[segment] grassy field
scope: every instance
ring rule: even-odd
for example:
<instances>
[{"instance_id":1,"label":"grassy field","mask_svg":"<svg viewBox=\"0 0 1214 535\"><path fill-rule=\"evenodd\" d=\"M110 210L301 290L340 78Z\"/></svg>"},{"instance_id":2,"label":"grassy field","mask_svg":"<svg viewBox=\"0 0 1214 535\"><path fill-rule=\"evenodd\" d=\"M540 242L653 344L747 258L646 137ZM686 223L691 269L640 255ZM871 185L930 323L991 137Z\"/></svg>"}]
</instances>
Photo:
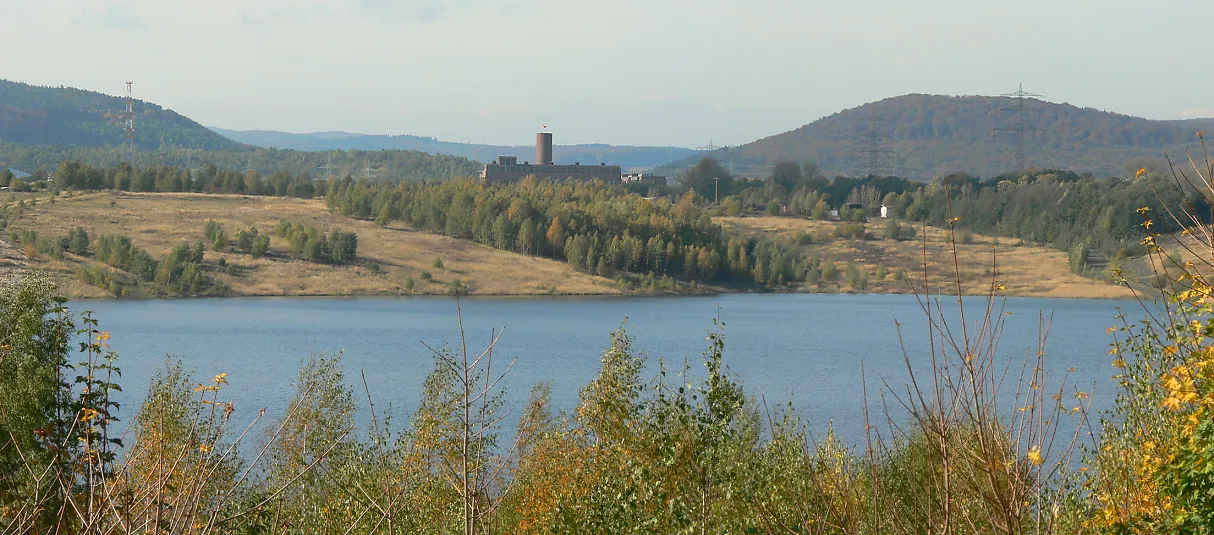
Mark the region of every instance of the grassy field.
<instances>
[{"instance_id":1,"label":"grassy field","mask_svg":"<svg viewBox=\"0 0 1214 535\"><path fill-rule=\"evenodd\" d=\"M44 193L32 204L30 194L19 195L27 204L21 216L11 221L0 239L0 271L37 267L53 274L69 297L104 298L109 293L79 281L75 272L93 260L68 254L61 261L42 255L31 259L9 235L32 229L45 238L57 239L76 227L84 227L94 239L103 234L125 234L157 258L183 243L205 241L203 232L208 219L220 222L230 239L241 229L254 226L269 234L282 218L325 229L357 232L359 264L350 266L325 265L287 257L284 240L274 237L269 256L258 258L233 252L207 251L205 261L214 277L229 285L235 295L272 296L437 295L448 293L453 280L463 281L471 295L620 294L617 282L572 270L565 263L510 253L461 240L416 232L397 226L381 227L328 212L322 201L230 195L103 193L58 197L52 204ZM923 284L925 236L927 268L935 292L956 293L954 266L949 234L942 229L917 227L918 237L902 241L883 238L884 220L868 223L866 240L833 237L844 223L781 217L738 217L718 219L731 233L802 241L801 251L837 267L838 279L807 286L808 290L835 292L906 293ZM1004 286L1003 295L1118 299L1132 296L1126 288L1070 273L1065 253L1053 249L1017 245L1015 240L974 235L968 244L958 239L957 257L964 294L986 294L994 283ZM858 287L849 281L849 270L865 280ZM236 267L233 275L218 266L219 259Z\"/></svg>"},{"instance_id":2,"label":"grassy field","mask_svg":"<svg viewBox=\"0 0 1214 535\"><path fill-rule=\"evenodd\" d=\"M948 232L940 228L916 226L917 237L901 241L882 238L885 220L870 221L866 228L868 237L864 240L830 237L845 223L784 217L732 217L718 219L729 231L746 235L778 237L791 241L799 236L809 237L810 243L801 246L807 255L817 255L825 262L833 262L840 273L837 281L822 284L822 291L856 291L847 282L847 267L852 265L860 275L867 277L866 293L905 293L911 291L911 283L921 290L924 278L924 246L926 242L926 263L929 281L933 284L932 292L956 293L957 270L965 294L987 294L994 283L1004 286L1003 295L1024 296L1087 298L1127 298L1133 295L1127 288L1073 274L1069 269L1066 254L1054 249L1016 245L1019 240L972 235L969 243L961 243L963 237L957 236L957 265L960 270L954 268L952 242ZM898 280L896 274L901 269L907 273L905 280ZM885 278L877 277L879 268L885 271Z\"/></svg>"},{"instance_id":3,"label":"grassy field","mask_svg":"<svg viewBox=\"0 0 1214 535\"><path fill-rule=\"evenodd\" d=\"M269 256L258 258L232 252L207 252L205 262L212 267L211 274L231 286L235 295L262 296L317 296L447 294L452 280L462 280L471 295L616 294L621 292L615 281L574 271L562 262L510 253L456 239L410 231L399 227L380 227L370 222L353 220L329 212L322 201L229 195L105 193L83 194L49 203L45 196L8 225L3 240L13 233L33 229L42 237L57 239L74 227L84 227L94 239L101 234L124 234L158 258L182 243L204 241L204 227L211 218L221 224L231 239L239 229L255 226L263 233L270 233L283 218L328 230L354 231L358 236L358 266L324 265L287 257L285 240L273 237ZM62 261L44 257L29 259L11 243L0 242L0 271L23 268L42 268L52 273L70 297L105 297L108 293L80 282L75 274L80 265L93 261L68 254ZM216 266L220 258L239 267L234 277ZM405 288L407 279L415 281L412 293ZM431 273L432 282L423 279L423 272ZM372 262L379 265L378 274L371 268ZM441 257L443 268L434 267Z\"/></svg>"}]
</instances>

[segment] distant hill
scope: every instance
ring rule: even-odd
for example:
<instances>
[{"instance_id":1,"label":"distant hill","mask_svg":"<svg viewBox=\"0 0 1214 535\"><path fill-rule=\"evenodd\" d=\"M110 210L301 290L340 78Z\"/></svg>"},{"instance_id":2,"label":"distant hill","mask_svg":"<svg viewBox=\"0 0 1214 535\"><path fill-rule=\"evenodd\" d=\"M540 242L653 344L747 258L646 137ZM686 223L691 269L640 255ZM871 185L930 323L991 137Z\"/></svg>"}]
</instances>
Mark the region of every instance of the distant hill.
<instances>
[{"instance_id":1,"label":"distant hill","mask_svg":"<svg viewBox=\"0 0 1214 535\"><path fill-rule=\"evenodd\" d=\"M488 162L501 155L516 156L522 161L534 160L534 145L506 146L460 143L441 141L431 137L408 135L372 135L341 132L323 132L302 134L260 130L242 131L210 127L213 131L235 141L261 147L310 151L339 150L414 150L431 153L459 156L482 162ZM620 165L627 169L646 169L688 157L695 150L679 147L641 146L617 146L602 144L584 144L580 145L558 145L554 147L554 160L559 164L588 163L608 163Z\"/></svg>"},{"instance_id":2,"label":"distant hill","mask_svg":"<svg viewBox=\"0 0 1214 535\"><path fill-rule=\"evenodd\" d=\"M0 79L0 141L22 144L43 145L66 145L90 147L111 147L124 145L126 99L80 89L43 87ZM241 144L230 140L169 109L139 100L134 100L135 129L134 142L139 149L183 148L212 151L241 149Z\"/></svg>"},{"instance_id":3,"label":"distant hill","mask_svg":"<svg viewBox=\"0 0 1214 535\"><path fill-rule=\"evenodd\" d=\"M225 169L256 169L265 175L281 169L292 173L370 175L382 180L446 179L455 176L470 176L479 172L480 164L463 157L427 154L416 150L340 150L328 152L265 149L231 140L173 111L151 103L135 99L135 165L166 165L194 168L211 163ZM53 170L64 160L77 159L96 166L114 166L125 159L125 98L72 88L35 86L0 79L0 166L32 171L38 169ZM341 137L342 133L325 133L317 137Z\"/></svg>"},{"instance_id":4,"label":"distant hill","mask_svg":"<svg viewBox=\"0 0 1214 535\"><path fill-rule=\"evenodd\" d=\"M859 138L873 129L882 136L881 148L893 151L884 156L889 174L923 179L959 171L989 177L1015 169L1015 132L995 130L1013 127L1020 122L1037 132L1024 132L1027 168L1063 168L1100 175L1116 175L1130 159L1160 159L1165 152L1177 159L1184 149L1197 147L1196 131L1214 130L1214 119L1176 120L1151 120L1092 109L1031 99L1026 100L1023 116L1014 111L1017 101L1006 97L965 96L961 97L914 94L885 99L830 115L794 130L736 147L719 149L708 154L743 174L763 174L778 160L814 161L826 175L860 175L865 169ZM698 156L656 170L673 172L698 162Z\"/></svg>"}]
</instances>

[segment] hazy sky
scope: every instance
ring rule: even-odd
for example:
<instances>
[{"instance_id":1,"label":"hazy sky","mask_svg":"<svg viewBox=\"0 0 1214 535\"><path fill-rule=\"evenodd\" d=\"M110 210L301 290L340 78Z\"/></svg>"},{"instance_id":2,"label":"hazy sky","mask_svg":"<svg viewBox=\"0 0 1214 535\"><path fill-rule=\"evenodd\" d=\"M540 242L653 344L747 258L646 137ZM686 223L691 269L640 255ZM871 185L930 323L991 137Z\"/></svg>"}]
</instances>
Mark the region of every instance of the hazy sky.
<instances>
[{"instance_id":1,"label":"hazy sky","mask_svg":"<svg viewBox=\"0 0 1214 535\"><path fill-rule=\"evenodd\" d=\"M1203 0L1022 0L1018 2L971 0L207 0L0 0L0 78L44 85L67 85L116 94L124 92L124 80L135 80L136 97L166 106L209 126L301 132L335 130L383 134L419 134L455 141L529 145L541 123L550 125L559 143L668 144L687 146L738 144L788 130L846 108L904 93L995 94L1013 91L1019 83L1051 100L1154 118L1214 116L1214 76L1207 43L1214 2Z\"/></svg>"}]
</instances>

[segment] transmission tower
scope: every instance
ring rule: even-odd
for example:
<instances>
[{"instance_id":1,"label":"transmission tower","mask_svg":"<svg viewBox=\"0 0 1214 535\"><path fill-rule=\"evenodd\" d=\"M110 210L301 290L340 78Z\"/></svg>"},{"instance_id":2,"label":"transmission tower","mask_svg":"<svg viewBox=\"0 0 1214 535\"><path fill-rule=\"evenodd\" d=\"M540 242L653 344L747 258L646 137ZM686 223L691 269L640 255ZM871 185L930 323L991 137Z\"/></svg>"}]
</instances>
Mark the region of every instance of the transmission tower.
<instances>
[{"instance_id":1,"label":"transmission tower","mask_svg":"<svg viewBox=\"0 0 1214 535\"><path fill-rule=\"evenodd\" d=\"M134 167L133 157L134 151L135 117L133 106L133 81L126 81L126 102L127 106L125 112L124 141L127 163Z\"/></svg>"},{"instance_id":2,"label":"transmission tower","mask_svg":"<svg viewBox=\"0 0 1214 535\"><path fill-rule=\"evenodd\" d=\"M884 144L884 139L877 126L883 120L871 115L867 120L869 126L867 131L856 139L859 146L859 162L861 166L862 176L880 176L888 171L888 164L886 156L895 152Z\"/></svg>"},{"instance_id":3,"label":"transmission tower","mask_svg":"<svg viewBox=\"0 0 1214 535\"><path fill-rule=\"evenodd\" d=\"M365 166L362 170L362 178L368 180L373 180L377 178L377 170L371 167L369 163L369 158L365 162Z\"/></svg>"},{"instance_id":4,"label":"transmission tower","mask_svg":"<svg viewBox=\"0 0 1214 535\"><path fill-rule=\"evenodd\" d=\"M1013 113L1014 119L1007 125L994 129L998 132L1013 132L1015 136L1016 148L1016 171L1023 171L1026 167L1026 133L1030 135L1041 130L1027 122L1027 117L1025 112L1027 100L1033 98L1040 98L1041 95L1023 91L1023 84L1021 84L1016 92L1001 95L999 96L1014 99L1012 106L1001 109L1003 111Z\"/></svg>"},{"instance_id":5,"label":"transmission tower","mask_svg":"<svg viewBox=\"0 0 1214 535\"><path fill-rule=\"evenodd\" d=\"M330 179L334 178L337 167L332 164L332 153L330 153L328 159L327 165L316 168L320 171L325 171L325 175L326 179Z\"/></svg>"}]
</instances>

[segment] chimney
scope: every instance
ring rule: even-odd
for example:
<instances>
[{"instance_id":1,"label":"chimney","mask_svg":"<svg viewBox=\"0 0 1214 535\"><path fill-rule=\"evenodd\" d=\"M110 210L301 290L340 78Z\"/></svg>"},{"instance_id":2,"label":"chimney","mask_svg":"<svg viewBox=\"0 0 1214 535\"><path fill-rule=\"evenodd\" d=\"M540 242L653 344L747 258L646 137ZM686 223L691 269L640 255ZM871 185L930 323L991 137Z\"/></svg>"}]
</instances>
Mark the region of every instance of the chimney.
<instances>
[{"instance_id":1,"label":"chimney","mask_svg":"<svg viewBox=\"0 0 1214 535\"><path fill-rule=\"evenodd\" d=\"M548 132L537 133L536 144L536 165L553 165L553 134Z\"/></svg>"}]
</instances>

